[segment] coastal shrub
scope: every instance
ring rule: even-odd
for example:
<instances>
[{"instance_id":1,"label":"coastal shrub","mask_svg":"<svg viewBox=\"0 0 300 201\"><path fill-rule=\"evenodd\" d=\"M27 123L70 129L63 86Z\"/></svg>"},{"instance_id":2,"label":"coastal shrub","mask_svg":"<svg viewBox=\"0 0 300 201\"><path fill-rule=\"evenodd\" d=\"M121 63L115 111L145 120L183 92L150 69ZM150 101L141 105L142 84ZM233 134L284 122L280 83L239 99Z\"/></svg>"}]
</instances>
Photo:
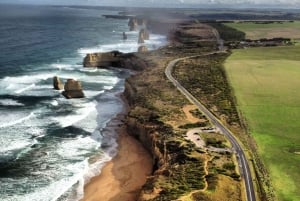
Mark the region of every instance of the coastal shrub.
<instances>
[{"instance_id":1,"label":"coastal shrub","mask_svg":"<svg viewBox=\"0 0 300 201\"><path fill-rule=\"evenodd\" d=\"M199 57L192 59L186 60L177 64L174 69L174 77L190 92L208 108L214 111L215 115L222 116L226 118L226 122L230 125L240 125L239 116L237 110L235 106L235 102L234 98L232 94L231 88L228 83L226 74L224 69L223 64L225 60L230 54L215 54L213 55Z\"/></svg>"},{"instance_id":2,"label":"coastal shrub","mask_svg":"<svg viewBox=\"0 0 300 201\"><path fill-rule=\"evenodd\" d=\"M196 192L192 194L192 200L195 201L211 201L211 199L206 195L202 192Z\"/></svg>"},{"instance_id":3,"label":"coastal shrub","mask_svg":"<svg viewBox=\"0 0 300 201\"><path fill-rule=\"evenodd\" d=\"M209 25L215 28L219 33L221 38L226 41L240 41L245 39L246 34L243 32L231 27L224 25L226 24L218 23L209 23Z\"/></svg>"},{"instance_id":4,"label":"coastal shrub","mask_svg":"<svg viewBox=\"0 0 300 201\"><path fill-rule=\"evenodd\" d=\"M170 164L169 169L169 173L167 177L160 177L159 182L156 182L156 188L160 188L162 190L157 197L152 200L175 200L182 195L188 192L195 190L200 190L204 188L205 184L205 174L204 165L202 159L198 159L186 157L185 159L185 163L181 164L177 163L178 161L174 164Z\"/></svg>"},{"instance_id":5,"label":"coastal shrub","mask_svg":"<svg viewBox=\"0 0 300 201\"><path fill-rule=\"evenodd\" d=\"M235 164L233 163L225 163L224 165L223 163L223 168L229 170L234 170L235 168Z\"/></svg>"},{"instance_id":6,"label":"coastal shrub","mask_svg":"<svg viewBox=\"0 0 300 201\"><path fill-rule=\"evenodd\" d=\"M179 128L183 129L187 129L201 127L206 127L208 125L208 121L204 122L200 122L194 123L189 123L179 126Z\"/></svg>"},{"instance_id":7,"label":"coastal shrub","mask_svg":"<svg viewBox=\"0 0 300 201\"><path fill-rule=\"evenodd\" d=\"M233 172L230 176L234 179L238 181L240 180L240 175L235 172Z\"/></svg>"},{"instance_id":8,"label":"coastal shrub","mask_svg":"<svg viewBox=\"0 0 300 201\"><path fill-rule=\"evenodd\" d=\"M227 147L223 144L223 141L219 140L218 140L215 138L206 138L206 145L208 146L212 146L218 148L223 148Z\"/></svg>"},{"instance_id":9,"label":"coastal shrub","mask_svg":"<svg viewBox=\"0 0 300 201\"><path fill-rule=\"evenodd\" d=\"M200 109L196 109L188 111L195 117L201 119L206 119L206 116L202 114L203 113L198 110Z\"/></svg>"},{"instance_id":10,"label":"coastal shrub","mask_svg":"<svg viewBox=\"0 0 300 201\"><path fill-rule=\"evenodd\" d=\"M206 175L206 178L205 176L208 185L207 190L213 191L214 189L215 191L218 182L218 178L216 173L208 173L210 174Z\"/></svg>"}]
</instances>

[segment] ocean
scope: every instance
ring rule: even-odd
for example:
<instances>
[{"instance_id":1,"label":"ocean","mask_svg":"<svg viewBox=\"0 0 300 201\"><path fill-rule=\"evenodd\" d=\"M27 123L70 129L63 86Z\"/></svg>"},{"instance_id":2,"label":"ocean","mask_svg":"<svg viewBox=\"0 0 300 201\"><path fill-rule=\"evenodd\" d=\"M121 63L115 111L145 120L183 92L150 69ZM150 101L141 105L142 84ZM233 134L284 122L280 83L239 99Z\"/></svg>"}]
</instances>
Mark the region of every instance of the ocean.
<instances>
[{"instance_id":1,"label":"ocean","mask_svg":"<svg viewBox=\"0 0 300 201\"><path fill-rule=\"evenodd\" d=\"M28 6L19 6L0 5L0 171L0 201L35 201L78 200L82 197L84 184L92 177L99 174L104 163L110 160L116 154L117 146L116 140L117 134L107 126L123 109L123 104L119 96L124 89L124 80L132 73L128 70L115 68L101 69L95 69L83 68L82 62L84 57L87 53L117 50L124 52L132 52L137 51L138 31L128 32L128 20L118 19L105 19L102 14L117 14L118 11L105 8L90 9L75 7ZM64 80L71 78L81 81L86 97L81 99L66 99L61 95L61 91L53 90L52 80L54 75ZM166 37L159 35L151 34L151 39L145 43L149 49L166 44ZM127 33L128 39L124 41L122 36L123 31Z\"/></svg>"}]
</instances>

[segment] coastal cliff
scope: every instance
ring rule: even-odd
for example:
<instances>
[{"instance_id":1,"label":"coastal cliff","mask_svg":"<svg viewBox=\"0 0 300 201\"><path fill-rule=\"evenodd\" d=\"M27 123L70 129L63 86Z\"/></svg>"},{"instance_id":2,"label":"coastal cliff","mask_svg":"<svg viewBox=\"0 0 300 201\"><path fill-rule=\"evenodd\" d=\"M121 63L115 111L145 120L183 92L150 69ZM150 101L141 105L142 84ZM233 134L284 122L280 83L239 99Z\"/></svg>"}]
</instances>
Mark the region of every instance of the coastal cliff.
<instances>
[{"instance_id":1,"label":"coastal cliff","mask_svg":"<svg viewBox=\"0 0 300 201\"><path fill-rule=\"evenodd\" d=\"M110 51L112 52L98 53L90 53L85 56L83 63L84 67L103 67L112 66L114 67L119 65L120 57L124 54L118 51Z\"/></svg>"},{"instance_id":2,"label":"coastal cliff","mask_svg":"<svg viewBox=\"0 0 300 201\"><path fill-rule=\"evenodd\" d=\"M139 54L135 53L124 53L116 51L110 51L112 52L98 53L91 53L86 55L83 62L84 67L93 67L93 68L97 67L102 68L115 67L128 69L136 71L139 71L145 69L146 65L144 61L137 56Z\"/></svg>"}]
</instances>

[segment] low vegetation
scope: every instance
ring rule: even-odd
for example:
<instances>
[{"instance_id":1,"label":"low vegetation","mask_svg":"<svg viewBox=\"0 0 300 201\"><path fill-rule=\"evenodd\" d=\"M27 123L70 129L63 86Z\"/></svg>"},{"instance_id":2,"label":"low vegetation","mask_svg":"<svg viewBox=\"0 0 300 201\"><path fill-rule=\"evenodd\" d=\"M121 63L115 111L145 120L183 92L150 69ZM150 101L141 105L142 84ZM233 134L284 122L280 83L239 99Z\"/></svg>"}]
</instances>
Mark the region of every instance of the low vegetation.
<instances>
[{"instance_id":1,"label":"low vegetation","mask_svg":"<svg viewBox=\"0 0 300 201\"><path fill-rule=\"evenodd\" d=\"M206 119L206 116L201 113L198 109L196 109L188 111L196 118L201 119Z\"/></svg>"},{"instance_id":2,"label":"low vegetation","mask_svg":"<svg viewBox=\"0 0 300 201\"><path fill-rule=\"evenodd\" d=\"M207 127L205 126L209 125L208 121L205 122L190 123L189 123L179 126L179 128L184 129L188 129L202 127Z\"/></svg>"},{"instance_id":3,"label":"low vegetation","mask_svg":"<svg viewBox=\"0 0 300 201\"><path fill-rule=\"evenodd\" d=\"M233 53L226 62L226 70L231 84L235 92L239 109L247 121L249 125L250 132L254 137L258 146L258 151L271 176L271 181L276 193L278 200L299 200L300 178L299 169L300 159L299 155L300 149L300 136L299 138L300 126L299 122L300 116L300 94L298 93L300 84L300 46L295 46L291 47L258 48L239 50L234 50Z\"/></svg>"},{"instance_id":4,"label":"low vegetation","mask_svg":"<svg viewBox=\"0 0 300 201\"><path fill-rule=\"evenodd\" d=\"M280 22L282 21L266 22L254 22L240 21L242 22L237 22L225 23L225 25L246 33L246 38L256 40L254 39L268 38L268 39L281 37L286 38L296 39L300 39L300 21L288 21Z\"/></svg>"},{"instance_id":5,"label":"low vegetation","mask_svg":"<svg viewBox=\"0 0 300 201\"><path fill-rule=\"evenodd\" d=\"M245 39L245 35L246 35L244 32L237 29L231 26L227 26L227 24L217 23L209 23L209 25L210 25L216 29L219 33L221 38L226 41L240 41Z\"/></svg>"},{"instance_id":6,"label":"low vegetation","mask_svg":"<svg viewBox=\"0 0 300 201\"><path fill-rule=\"evenodd\" d=\"M205 56L197 57L199 58L188 59L178 63L174 70L174 77L188 90L198 99L212 111L217 115L221 117L224 121L231 125L239 125L239 119L237 111L235 107L234 100L232 96L232 91L228 84L225 72L222 64L229 54L214 54L216 55Z\"/></svg>"}]
</instances>

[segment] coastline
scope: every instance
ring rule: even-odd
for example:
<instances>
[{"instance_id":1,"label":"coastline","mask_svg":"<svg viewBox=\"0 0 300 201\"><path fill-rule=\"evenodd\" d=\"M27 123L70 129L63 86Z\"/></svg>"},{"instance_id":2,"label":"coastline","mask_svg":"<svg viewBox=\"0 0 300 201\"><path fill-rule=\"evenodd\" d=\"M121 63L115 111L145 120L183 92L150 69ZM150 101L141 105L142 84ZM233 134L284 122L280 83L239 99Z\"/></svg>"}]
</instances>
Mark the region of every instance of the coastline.
<instances>
[{"instance_id":1,"label":"coastline","mask_svg":"<svg viewBox=\"0 0 300 201\"><path fill-rule=\"evenodd\" d=\"M110 121L105 128L107 135L115 136L117 143L116 153L111 160L106 162L101 168L101 172L90 179L84 186L84 194L80 201L129 201L136 200L143 185L145 184L147 177L151 175L153 167L153 162L150 154L137 139L127 133L127 126L123 123L129 107L125 98L122 93L115 96L122 102L122 110L113 118Z\"/></svg>"},{"instance_id":2,"label":"coastline","mask_svg":"<svg viewBox=\"0 0 300 201\"><path fill-rule=\"evenodd\" d=\"M130 201L137 200L143 185L146 183L148 177L151 176L153 169L153 159L148 150L144 147L142 143L127 132L127 127L123 122L125 116L128 110L127 100L122 95L118 96L122 102L124 109L114 118L107 124L106 128L111 132L115 132L114 136L117 136L117 151L111 160L106 162L100 169L101 172L90 179L84 186L84 194L80 201ZM160 35L167 35L165 31L156 31ZM161 46L161 47L165 47L169 42Z\"/></svg>"},{"instance_id":3,"label":"coastline","mask_svg":"<svg viewBox=\"0 0 300 201\"><path fill-rule=\"evenodd\" d=\"M121 127L117 128L116 132L118 133L118 151L116 156L110 161L105 164L102 169L100 174L92 178L89 183L86 184L84 188L84 196L82 201L97 201L101 200L106 201L131 201L136 199L141 188L152 171L152 160L150 155L143 147L138 141L131 136L126 133L126 128L123 124ZM121 120L119 115L117 120Z\"/></svg>"}]
</instances>

